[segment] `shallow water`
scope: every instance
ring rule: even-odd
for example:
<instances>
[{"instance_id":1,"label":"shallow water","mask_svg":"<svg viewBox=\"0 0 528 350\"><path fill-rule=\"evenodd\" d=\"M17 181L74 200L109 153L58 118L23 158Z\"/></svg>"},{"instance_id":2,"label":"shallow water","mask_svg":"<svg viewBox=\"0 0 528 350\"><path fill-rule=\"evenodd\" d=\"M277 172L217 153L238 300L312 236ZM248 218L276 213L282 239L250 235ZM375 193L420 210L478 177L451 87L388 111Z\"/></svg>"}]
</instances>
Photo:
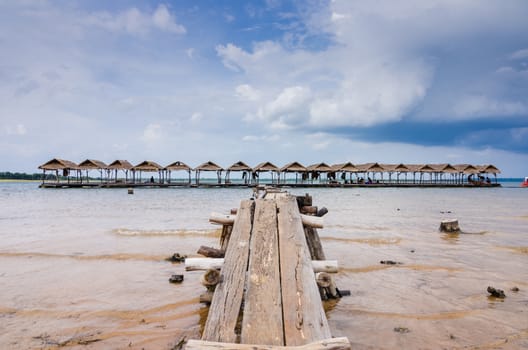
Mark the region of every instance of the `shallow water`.
<instances>
[{"instance_id":1,"label":"shallow water","mask_svg":"<svg viewBox=\"0 0 528 350\"><path fill-rule=\"evenodd\" d=\"M247 189L136 189L134 195L128 195L126 189L38 189L36 183L0 183L0 192L0 348L5 349L86 349L171 349L184 337L199 337L208 309L197 301L204 289L199 282L202 272L184 272L184 266L163 260L176 252L193 256L200 245L217 246L219 229L207 223L210 212L227 212L253 193ZM324 303L334 336L347 336L356 349L425 349L528 348L528 190L515 188L450 189L400 189L382 188L334 189L292 189L293 194L311 193L315 205L326 206L325 228L319 231L327 258L339 260L341 270L336 276L338 288L351 290L352 296ZM464 234L450 235L438 233L439 222L447 218L458 218ZM489 298L486 289L488 285L503 289L507 296L504 300ZM176 273L185 274L185 281L179 285L170 284L167 278ZM393 260L403 263L398 265L381 265L380 260ZM408 327L409 333L394 332L395 327ZM520 292L510 291L516 285Z\"/></svg>"}]
</instances>

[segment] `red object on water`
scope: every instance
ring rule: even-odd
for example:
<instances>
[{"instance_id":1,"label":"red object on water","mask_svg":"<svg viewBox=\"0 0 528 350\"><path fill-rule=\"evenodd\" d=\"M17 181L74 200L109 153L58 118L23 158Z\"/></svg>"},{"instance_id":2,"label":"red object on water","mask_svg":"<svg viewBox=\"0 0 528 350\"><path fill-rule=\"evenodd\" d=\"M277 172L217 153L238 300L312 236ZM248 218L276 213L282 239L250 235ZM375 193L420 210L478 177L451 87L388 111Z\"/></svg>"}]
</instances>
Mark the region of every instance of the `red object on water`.
<instances>
[{"instance_id":1,"label":"red object on water","mask_svg":"<svg viewBox=\"0 0 528 350\"><path fill-rule=\"evenodd\" d=\"M528 187L528 177L525 177L524 181L521 183L521 187Z\"/></svg>"}]
</instances>

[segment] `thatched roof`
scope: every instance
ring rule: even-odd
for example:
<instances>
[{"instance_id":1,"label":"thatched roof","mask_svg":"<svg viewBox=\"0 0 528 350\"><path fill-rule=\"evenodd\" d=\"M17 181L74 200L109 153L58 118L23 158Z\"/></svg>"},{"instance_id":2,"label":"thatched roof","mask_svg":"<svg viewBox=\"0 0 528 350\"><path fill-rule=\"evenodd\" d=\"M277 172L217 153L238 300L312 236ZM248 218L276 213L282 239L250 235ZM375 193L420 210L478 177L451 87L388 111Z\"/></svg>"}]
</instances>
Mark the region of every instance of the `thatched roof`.
<instances>
[{"instance_id":1,"label":"thatched roof","mask_svg":"<svg viewBox=\"0 0 528 350\"><path fill-rule=\"evenodd\" d=\"M235 163L228 168L226 169L229 171L252 171L252 168L248 165L245 163L241 161L239 161Z\"/></svg>"},{"instance_id":2,"label":"thatched roof","mask_svg":"<svg viewBox=\"0 0 528 350\"><path fill-rule=\"evenodd\" d=\"M71 161L54 158L54 159L51 160L39 166L38 168L44 170L55 170L72 169L77 170L78 168L77 164Z\"/></svg>"},{"instance_id":3,"label":"thatched roof","mask_svg":"<svg viewBox=\"0 0 528 350\"><path fill-rule=\"evenodd\" d=\"M151 161L143 161L132 168L133 171L138 171L155 172L159 171L163 169L160 165L155 162Z\"/></svg>"},{"instance_id":4,"label":"thatched roof","mask_svg":"<svg viewBox=\"0 0 528 350\"><path fill-rule=\"evenodd\" d=\"M107 167L107 165L103 162L98 160L88 159L87 159L82 162L78 164L79 169L87 170L92 169L106 169Z\"/></svg>"},{"instance_id":5,"label":"thatched roof","mask_svg":"<svg viewBox=\"0 0 528 350\"><path fill-rule=\"evenodd\" d=\"M380 164L380 166L388 172L408 172L410 171L409 167L402 163L398 164Z\"/></svg>"},{"instance_id":6,"label":"thatched roof","mask_svg":"<svg viewBox=\"0 0 528 350\"><path fill-rule=\"evenodd\" d=\"M279 172L280 170L278 167L270 162L264 162L257 165L257 166L253 168L253 171L260 172L268 171L272 171Z\"/></svg>"},{"instance_id":7,"label":"thatched roof","mask_svg":"<svg viewBox=\"0 0 528 350\"><path fill-rule=\"evenodd\" d=\"M223 171L224 169L218 165L211 161L208 161L196 167L194 170L205 171Z\"/></svg>"},{"instance_id":8,"label":"thatched roof","mask_svg":"<svg viewBox=\"0 0 528 350\"><path fill-rule=\"evenodd\" d=\"M357 167L353 164L351 162L347 162L347 163L336 164L332 165L332 167L333 171L350 172L357 172L359 171Z\"/></svg>"},{"instance_id":9,"label":"thatched roof","mask_svg":"<svg viewBox=\"0 0 528 350\"><path fill-rule=\"evenodd\" d=\"M327 164L323 162L320 163L314 164L313 164L307 167L308 170L311 171L327 172L331 172L335 171L332 167Z\"/></svg>"},{"instance_id":10,"label":"thatched roof","mask_svg":"<svg viewBox=\"0 0 528 350\"><path fill-rule=\"evenodd\" d=\"M298 162L292 162L285 165L281 168L280 169L281 172L303 172L307 171L307 168Z\"/></svg>"},{"instance_id":11,"label":"thatched roof","mask_svg":"<svg viewBox=\"0 0 528 350\"><path fill-rule=\"evenodd\" d=\"M179 170L191 170L191 167L184 163L180 161L176 161L165 167L164 170L176 171Z\"/></svg>"},{"instance_id":12,"label":"thatched roof","mask_svg":"<svg viewBox=\"0 0 528 350\"><path fill-rule=\"evenodd\" d=\"M363 164L357 165L357 168L362 172L384 172L385 170L380 164L376 163L365 163L367 164Z\"/></svg>"},{"instance_id":13,"label":"thatched roof","mask_svg":"<svg viewBox=\"0 0 528 350\"><path fill-rule=\"evenodd\" d=\"M452 166L459 172L461 172L465 174L475 174L479 172L479 170L474 166L470 164L457 164Z\"/></svg>"},{"instance_id":14,"label":"thatched roof","mask_svg":"<svg viewBox=\"0 0 528 350\"><path fill-rule=\"evenodd\" d=\"M429 164L434 170L436 172L452 173L456 173L459 171L450 164L446 163L441 163L443 164Z\"/></svg>"},{"instance_id":15,"label":"thatched roof","mask_svg":"<svg viewBox=\"0 0 528 350\"><path fill-rule=\"evenodd\" d=\"M487 165L477 166L477 169L478 167L480 173L487 173L500 174L501 172L498 168L493 165L489 164Z\"/></svg>"},{"instance_id":16,"label":"thatched roof","mask_svg":"<svg viewBox=\"0 0 528 350\"><path fill-rule=\"evenodd\" d=\"M424 164L419 167L418 171L423 172L435 172L435 167L429 164Z\"/></svg>"},{"instance_id":17,"label":"thatched roof","mask_svg":"<svg viewBox=\"0 0 528 350\"><path fill-rule=\"evenodd\" d=\"M107 166L107 169L120 170L129 170L133 168L133 165L129 162L126 160L115 160Z\"/></svg>"}]
</instances>

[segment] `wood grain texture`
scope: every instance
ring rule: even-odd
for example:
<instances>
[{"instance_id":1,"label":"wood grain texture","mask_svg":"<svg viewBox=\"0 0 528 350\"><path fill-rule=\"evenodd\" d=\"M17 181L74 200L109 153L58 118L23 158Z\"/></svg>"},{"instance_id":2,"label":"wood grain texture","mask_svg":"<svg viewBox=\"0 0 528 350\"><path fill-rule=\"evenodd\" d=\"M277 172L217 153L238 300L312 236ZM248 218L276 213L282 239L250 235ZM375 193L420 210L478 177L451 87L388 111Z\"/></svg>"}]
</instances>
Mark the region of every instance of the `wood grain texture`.
<instances>
[{"instance_id":1,"label":"wood grain texture","mask_svg":"<svg viewBox=\"0 0 528 350\"><path fill-rule=\"evenodd\" d=\"M184 348L187 350L263 350L351 350L351 345L346 337L341 337L339 338L334 338L322 340L301 346L284 346L262 345L223 343L195 340L189 340Z\"/></svg>"},{"instance_id":2,"label":"wood grain texture","mask_svg":"<svg viewBox=\"0 0 528 350\"><path fill-rule=\"evenodd\" d=\"M257 199L255 209L254 222L250 246L249 270L246 285L245 305L242 324L241 343L250 344L284 345L284 335L282 317L281 285L280 281L278 235L277 226L277 213L275 200Z\"/></svg>"},{"instance_id":3,"label":"wood grain texture","mask_svg":"<svg viewBox=\"0 0 528 350\"><path fill-rule=\"evenodd\" d=\"M227 247L225 257L225 262L221 270L223 278L222 282L217 285L213 297L202 337L202 340L233 343L236 339L235 328L241 305L244 291L245 278L248 264L250 234L252 229L252 219L254 207L254 202L250 200L242 201L231 234L231 238Z\"/></svg>"},{"instance_id":4,"label":"wood grain texture","mask_svg":"<svg viewBox=\"0 0 528 350\"><path fill-rule=\"evenodd\" d=\"M282 289L283 316L285 335L285 345L290 346L304 345L322 339L332 338L329 327L320 299L320 295L315 280L310 257L298 208L296 198L292 196L284 196L276 199L278 210L278 222L280 257L280 265Z\"/></svg>"}]
</instances>

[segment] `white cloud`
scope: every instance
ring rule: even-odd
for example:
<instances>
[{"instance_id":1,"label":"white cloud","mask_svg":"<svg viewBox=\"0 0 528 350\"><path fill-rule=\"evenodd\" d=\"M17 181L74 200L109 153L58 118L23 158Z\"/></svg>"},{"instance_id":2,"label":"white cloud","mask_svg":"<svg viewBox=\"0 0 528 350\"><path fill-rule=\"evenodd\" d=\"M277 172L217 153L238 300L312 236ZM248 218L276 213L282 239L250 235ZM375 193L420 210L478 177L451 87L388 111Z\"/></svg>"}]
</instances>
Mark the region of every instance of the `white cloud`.
<instances>
[{"instance_id":1,"label":"white cloud","mask_svg":"<svg viewBox=\"0 0 528 350\"><path fill-rule=\"evenodd\" d=\"M134 7L125 10L114 15L107 12L101 12L92 14L86 19L85 24L92 25L114 32L123 32L135 35L145 35L153 29L156 29L176 34L184 34L186 31L185 27L177 23L174 16L169 11L165 5L160 4L152 14L145 13Z\"/></svg>"},{"instance_id":2,"label":"white cloud","mask_svg":"<svg viewBox=\"0 0 528 350\"><path fill-rule=\"evenodd\" d=\"M196 113L193 113L190 119L192 123L193 122L196 123L202 120L203 118L203 114L199 112L194 112Z\"/></svg>"},{"instance_id":3,"label":"white cloud","mask_svg":"<svg viewBox=\"0 0 528 350\"><path fill-rule=\"evenodd\" d=\"M238 85L235 90L236 92L236 96L242 99L248 100L251 101L255 101L259 99L260 95L259 91L255 89L251 86L247 84L241 84L243 85Z\"/></svg>"},{"instance_id":4,"label":"white cloud","mask_svg":"<svg viewBox=\"0 0 528 350\"><path fill-rule=\"evenodd\" d=\"M521 102L495 100L486 96L479 95L475 96L466 96L456 103L453 109L456 116L463 118L486 117L510 116L523 115L528 114L528 106Z\"/></svg>"},{"instance_id":5,"label":"white cloud","mask_svg":"<svg viewBox=\"0 0 528 350\"><path fill-rule=\"evenodd\" d=\"M311 97L311 92L309 88L298 86L286 87L276 98L259 108L255 115L255 117L263 121L271 122L271 127L277 129L285 129L292 126L306 117L308 103Z\"/></svg>"},{"instance_id":6,"label":"white cloud","mask_svg":"<svg viewBox=\"0 0 528 350\"><path fill-rule=\"evenodd\" d=\"M522 49L515 52L511 54L510 58L513 60L518 60L528 58L528 48L526 49Z\"/></svg>"},{"instance_id":7,"label":"white cloud","mask_svg":"<svg viewBox=\"0 0 528 350\"><path fill-rule=\"evenodd\" d=\"M270 135L263 135L259 136L253 135L249 135L243 136L242 141L249 142L263 141L270 142L275 142L279 140L280 138L280 136L276 134L272 134Z\"/></svg>"},{"instance_id":8,"label":"white cloud","mask_svg":"<svg viewBox=\"0 0 528 350\"><path fill-rule=\"evenodd\" d=\"M194 48L189 48L185 50L186 53L189 58L192 59L194 58L194 54L195 50Z\"/></svg>"},{"instance_id":9,"label":"white cloud","mask_svg":"<svg viewBox=\"0 0 528 350\"><path fill-rule=\"evenodd\" d=\"M152 143L158 141L162 138L163 134L161 125L156 123L151 123L146 126L143 132L141 139L143 141L146 143Z\"/></svg>"},{"instance_id":10,"label":"white cloud","mask_svg":"<svg viewBox=\"0 0 528 350\"><path fill-rule=\"evenodd\" d=\"M178 34L184 34L186 31L185 27L177 23L173 15L169 11L165 5L160 4L153 14L152 18L154 26L162 30Z\"/></svg>"},{"instance_id":11,"label":"white cloud","mask_svg":"<svg viewBox=\"0 0 528 350\"><path fill-rule=\"evenodd\" d=\"M14 125L9 125L5 127L5 132L7 135L18 136L22 136L27 134L27 130L24 124L20 124L20 123L13 126Z\"/></svg>"}]
</instances>

